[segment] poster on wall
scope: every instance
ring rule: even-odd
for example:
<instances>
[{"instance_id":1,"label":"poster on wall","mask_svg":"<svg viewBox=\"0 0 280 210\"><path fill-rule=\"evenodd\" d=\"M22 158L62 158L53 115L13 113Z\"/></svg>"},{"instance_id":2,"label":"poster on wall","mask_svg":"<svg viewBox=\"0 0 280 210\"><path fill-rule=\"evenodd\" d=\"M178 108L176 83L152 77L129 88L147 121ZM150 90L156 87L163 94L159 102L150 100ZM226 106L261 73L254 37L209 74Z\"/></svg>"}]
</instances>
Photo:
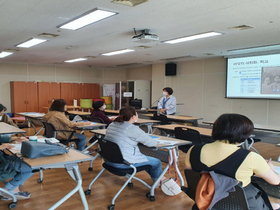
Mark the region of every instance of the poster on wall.
<instances>
[{"instance_id":1,"label":"poster on wall","mask_svg":"<svg viewBox=\"0 0 280 210\"><path fill-rule=\"evenodd\" d=\"M103 96L110 96L112 97L113 109L116 107L115 104L115 98L116 88L115 84L104 84L103 87Z\"/></svg>"}]
</instances>

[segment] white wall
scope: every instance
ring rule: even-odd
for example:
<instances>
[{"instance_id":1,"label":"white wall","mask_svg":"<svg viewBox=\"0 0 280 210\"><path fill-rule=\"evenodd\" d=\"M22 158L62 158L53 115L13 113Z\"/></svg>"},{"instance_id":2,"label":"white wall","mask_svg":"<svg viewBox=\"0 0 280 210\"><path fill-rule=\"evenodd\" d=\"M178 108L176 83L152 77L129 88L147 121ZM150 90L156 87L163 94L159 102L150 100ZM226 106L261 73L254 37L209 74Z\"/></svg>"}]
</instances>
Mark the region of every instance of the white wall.
<instances>
[{"instance_id":1,"label":"white wall","mask_svg":"<svg viewBox=\"0 0 280 210\"><path fill-rule=\"evenodd\" d=\"M274 125L280 125L280 121L278 116L280 112L280 100L238 99L225 99L226 81L226 58L214 58L194 60L177 63L177 76L169 77L165 77L165 64L156 64L152 65L152 102L162 95L162 89L168 86L172 87L174 91L174 95L177 99L177 103L184 103L183 107L178 104L177 109L178 113L182 115L188 115L197 117L201 117L205 120L215 120L220 115L224 113L239 113L248 116L254 123Z\"/></svg>"}]
</instances>

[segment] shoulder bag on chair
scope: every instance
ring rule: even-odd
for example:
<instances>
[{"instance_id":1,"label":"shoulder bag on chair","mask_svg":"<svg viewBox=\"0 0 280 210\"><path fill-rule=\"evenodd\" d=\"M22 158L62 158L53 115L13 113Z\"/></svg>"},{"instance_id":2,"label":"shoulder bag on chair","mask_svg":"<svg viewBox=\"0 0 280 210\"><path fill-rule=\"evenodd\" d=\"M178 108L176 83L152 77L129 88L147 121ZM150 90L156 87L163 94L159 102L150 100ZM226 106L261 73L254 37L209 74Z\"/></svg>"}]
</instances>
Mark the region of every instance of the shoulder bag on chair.
<instances>
[{"instance_id":1,"label":"shoulder bag on chair","mask_svg":"<svg viewBox=\"0 0 280 210\"><path fill-rule=\"evenodd\" d=\"M58 144L48 143L44 143L28 141L23 141L25 142L22 142L21 152L23 156L24 156L31 159L42 157L57 155L61 155L65 153L68 153L70 148Z\"/></svg>"}]
</instances>

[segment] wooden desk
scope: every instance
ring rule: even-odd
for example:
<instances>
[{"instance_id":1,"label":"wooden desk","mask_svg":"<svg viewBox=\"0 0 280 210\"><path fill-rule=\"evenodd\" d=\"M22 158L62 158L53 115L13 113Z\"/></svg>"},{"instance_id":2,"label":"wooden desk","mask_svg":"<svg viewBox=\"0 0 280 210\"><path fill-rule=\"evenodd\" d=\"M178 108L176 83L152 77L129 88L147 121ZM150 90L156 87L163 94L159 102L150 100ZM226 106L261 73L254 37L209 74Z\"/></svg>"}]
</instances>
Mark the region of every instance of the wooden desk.
<instances>
[{"instance_id":1,"label":"wooden desk","mask_svg":"<svg viewBox=\"0 0 280 210\"><path fill-rule=\"evenodd\" d=\"M68 113L76 115L80 115L87 116L91 114L91 112L75 111L68 111Z\"/></svg>"},{"instance_id":2,"label":"wooden desk","mask_svg":"<svg viewBox=\"0 0 280 210\"><path fill-rule=\"evenodd\" d=\"M108 114L119 115L119 110L108 110L106 109L104 110L105 114Z\"/></svg>"},{"instance_id":3,"label":"wooden desk","mask_svg":"<svg viewBox=\"0 0 280 210\"><path fill-rule=\"evenodd\" d=\"M55 209L63 203L70 197L76 193L78 190L85 210L89 210L88 205L82 186L82 177L77 163L79 163L85 161L90 161L93 157L82 153L82 152L72 149L70 149L68 153L61 155L46 157L39 158L35 159L31 159L25 158L24 161L30 165L33 170L37 169L58 168L65 168L69 175L76 181L76 185L75 188L66 195L51 207L47 209L49 210L53 210Z\"/></svg>"},{"instance_id":4,"label":"wooden desk","mask_svg":"<svg viewBox=\"0 0 280 210\"><path fill-rule=\"evenodd\" d=\"M265 131L276 132L280 132L280 126L268 125L258 124L254 124L254 129L259 130ZM214 121L204 121L201 123L212 125L214 124Z\"/></svg>"},{"instance_id":5,"label":"wooden desk","mask_svg":"<svg viewBox=\"0 0 280 210\"><path fill-rule=\"evenodd\" d=\"M174 122L189 123L187 122L191 123L195 126L199 125L198 124L198 122L196 121L201 120L204 118L191 117L187 116L175 115L165 115L169 120ZM143 114L143 116L152 117L153 117L153 114Z\"/></svg>"},{"instance_id":6,"label":"wooden desk","mask_svg":"<svg viewBox=\"0 0 280 210\"><path fill-rule=\"evenodd\" d=\"M137 122L133 123L138 125L141 126L147 126L148 130L148 133L151 134L153 133L152 128L153 124L158 123L161 121L154 120L144 119L138 118Z\"/></svg>"},{"instance_id":7,"label":"wooden desk","mask_svg":"<svg viewBox=\"0 0 280 210\"><path fill-rule=\"evenodd\" d=\"M67 109L71 109L75 111L77 110L77 111L82 108L79 106L67 105ZM47 113L48 112L50 107L43 107L44 111L45 109Z\"/></svg>"},{"instance_id":8,"label":"wooden desk","mask_svg":"<svg viewBox=\"0 0 280 210\"><path fill-rule=\"evenodd\" d=\"M6 123L2 122L0 122L0 134L8 134L21 133L25 133L26 131L15 127Z\"/></svg>"},{"instance_id":9,"label":"wooden desk","mask_svg":"<svg viewBox=\"0 0 280 210\"><path fill-rule=\"evenodd\" d=\"M35 133L35 136L39 134L42 130L43 129L43 125L41 121L41 120L45 114L45 113L29 112L23 112L19 113L15 113L18 115L24 116L26 119L31 125L34 129ZM37 133L37 131L35 125L37 125L41 126L41 127Z\"/></svg>"},{"instance_id":10,"label":"wooden desk","mask_svg":"<svg viewBox=\"0 0 280 210\"><path fill-rule=\"evenodd\" d=\"M204 128L189 126L182 125L176 124L171 124L167 125L157 125L152 127L157 128L163 130L169 130L174 131L175 129L175 127L189 128L195 130L199 131L201 135L208 136L212 137L212 129Z\"/></svg>"}]
</instances>

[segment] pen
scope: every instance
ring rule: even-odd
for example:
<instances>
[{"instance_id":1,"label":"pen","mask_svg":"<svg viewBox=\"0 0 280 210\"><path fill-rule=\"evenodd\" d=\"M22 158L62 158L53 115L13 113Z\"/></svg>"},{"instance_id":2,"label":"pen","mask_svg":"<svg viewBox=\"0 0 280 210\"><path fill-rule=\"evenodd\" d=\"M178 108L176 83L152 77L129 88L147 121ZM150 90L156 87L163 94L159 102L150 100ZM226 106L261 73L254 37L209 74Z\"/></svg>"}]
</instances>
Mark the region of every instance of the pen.
<instances>
[{"instance_id":1,"label":"pen","mask_svg":"<svg viewBox=\"0 0 280 210\"><path fill-rule=\"evenodd\" d=\"M270 158L267 162L267 163L271 162L272 158Z\"/></svg>"}]
</instances>

